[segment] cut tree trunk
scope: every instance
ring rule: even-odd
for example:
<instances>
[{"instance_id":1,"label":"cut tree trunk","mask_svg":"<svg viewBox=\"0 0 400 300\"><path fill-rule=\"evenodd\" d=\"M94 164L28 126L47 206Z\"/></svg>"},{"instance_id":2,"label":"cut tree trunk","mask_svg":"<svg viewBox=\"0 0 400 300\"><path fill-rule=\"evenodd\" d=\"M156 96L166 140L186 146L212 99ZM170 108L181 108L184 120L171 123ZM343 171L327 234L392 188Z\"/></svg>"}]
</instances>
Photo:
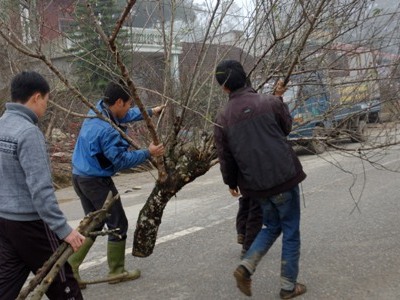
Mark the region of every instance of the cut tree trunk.
<instances>
[{"instance_id":1,"label":"cut tree trunk","mask_svg":"<svg viewBox=\"0 0 400 300\"><path fill-rule=\"evenodd\" d=\"M212 167L211 156L206 157L208 158L202 160L197 157L197 160L189 160L185 167L178 170L169 170L167 178L164 182L157 181L153 190L139 214L134 234L134 238L132 252L132 256L142 257L146 257L152 254L154 249L157 237L158 229L160 225L164 209L170 199L177 194L181 188L207 172Z\"/></svg>"}]
</instances>

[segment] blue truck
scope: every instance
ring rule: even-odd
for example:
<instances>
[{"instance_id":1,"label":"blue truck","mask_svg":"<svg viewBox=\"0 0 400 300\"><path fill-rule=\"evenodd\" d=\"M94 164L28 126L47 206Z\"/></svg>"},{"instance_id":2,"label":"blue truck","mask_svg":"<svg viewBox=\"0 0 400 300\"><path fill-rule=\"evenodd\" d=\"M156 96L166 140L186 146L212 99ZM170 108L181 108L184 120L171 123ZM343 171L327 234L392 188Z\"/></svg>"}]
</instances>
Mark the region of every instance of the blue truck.
<instances>
[{"instance_id":1,"label":"blue truck","mask_svg":"<svg viewBox=\"0 0 400 300\"><path fill-rule=\"evenodd\" d=\"M290 82L288 90L284 96L284 100L289 106L293 120L293 129L288 139L292 144L301 146L316 154L322 154L326 149L326 141L330 141L341 138L348 138L354 142L364 142L367 138L366 134L367 122L379 120L380 102L375 93L368 93L368 85L363 83L359 84L343 84L328 88L323 77L319 73L314 73L306 77L304 76L294 76Z\"/></svg>"}]
</instances>

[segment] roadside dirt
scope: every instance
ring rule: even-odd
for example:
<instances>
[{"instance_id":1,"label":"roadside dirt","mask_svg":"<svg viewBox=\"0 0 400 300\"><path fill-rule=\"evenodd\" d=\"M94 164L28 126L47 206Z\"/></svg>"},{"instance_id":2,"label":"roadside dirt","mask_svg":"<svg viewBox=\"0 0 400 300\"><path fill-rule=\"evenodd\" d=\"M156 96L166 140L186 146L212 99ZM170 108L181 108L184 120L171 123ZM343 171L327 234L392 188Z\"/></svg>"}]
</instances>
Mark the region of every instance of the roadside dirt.
<instances>
[{"instance_id":1,"label":"roadside dirt","mask_svg":"<svg viewBox=\"0 0 400 300\"><path fill-rule=\"evenodd\" d=\"M56 190L71 186L72 184L72 169L70 155L66 155L68 158L65 159L65 155L61 159L58 157L51 156L51 162L53 182L54 186ZM136 168L125 170L119 173L127 174L147 172L152 169L150 164L144 164Z\"/></svg>"},{"instance_id":2,"label":"roadside dirt","mask_svg":"<svg viewBox=\"0 0 400 300\"><path fill-rule=\"evenodd\" d=\"M72 181L71 164L70 162L64 163L66 162L61 162L53 161L51 162L52 170L53 182L56 189L59 189L67 187L72 185Z\"/></svg>"}]
</instances>

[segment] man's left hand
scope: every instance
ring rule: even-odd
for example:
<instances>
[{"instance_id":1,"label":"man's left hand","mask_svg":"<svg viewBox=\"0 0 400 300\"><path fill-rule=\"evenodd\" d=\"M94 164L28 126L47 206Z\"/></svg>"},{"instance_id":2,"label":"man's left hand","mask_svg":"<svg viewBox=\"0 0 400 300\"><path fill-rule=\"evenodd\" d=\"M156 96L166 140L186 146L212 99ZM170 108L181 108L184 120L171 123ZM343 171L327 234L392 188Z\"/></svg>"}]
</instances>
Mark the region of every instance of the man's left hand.
<instances>
[{"instance_id":1,"label":"man's left hand","mask_svg":"<svg viewBox=\"0 0 400 300\"><path fill-rule=\"evenodd\" d=\"M234 188L236 189L229 189L230 192L233 197L237 197L241 195L238 188Z\"/></svg>"},{"instance_id":2,"label":"man's left hand","mask_svg":"<svg viewBox=\"0 0 400 300\"><path fill-rule=\"evenodd\" d=\"M274 90L274 95L282 97L287 89L287 86L285 85L283 80L281 78L276 84Z\"/></svg>"},{"instance_id":3,"label":"man's left hand","mask_svg":"<svg viewBox=\"0 0 400 300\"><path fill-rule=\"evenodd\" d=\"M154 116L159 116L164 109L165 109L166 105L159 105L161 106L157 106L153 108L152 107L152 112Z\"/></svg>"}]
</instances>

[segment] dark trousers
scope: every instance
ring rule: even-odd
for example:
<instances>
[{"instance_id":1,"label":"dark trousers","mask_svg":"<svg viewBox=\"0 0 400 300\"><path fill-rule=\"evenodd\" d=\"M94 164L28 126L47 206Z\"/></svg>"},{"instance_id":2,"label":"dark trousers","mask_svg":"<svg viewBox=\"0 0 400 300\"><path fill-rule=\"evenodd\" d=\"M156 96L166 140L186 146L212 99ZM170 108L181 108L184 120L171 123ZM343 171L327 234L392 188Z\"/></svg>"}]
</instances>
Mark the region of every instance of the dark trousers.
<instances>
[{"instance_id":1,"label":"dark trousers","mask_svg":"<svg viewBox=\"0 0 400 300\"><path fill-rule=\"evenodd\" d=\"M114 197L118 192L111 177L89 177L73 175L73 186L80 199L84 211L86 215L97 210L101 209L110 190ZM122 237L120 239L114 235L108 235L108 241L114 241L127 240L128 221L120 199L117 199L111 207L110 212L109 210L110 216L107 217L105 223L109 230L119 228L120 230L116 232ZM103 223L95 230L101 230L105 224Z\"/></svg>"},{"instance_id":2,"label":"dark trousers","mask_svg":"<svg viewBox=\"0 0 400 300\"><path fill-rule=\"evenodd\" d=\"M239 209L237 215L236 221L236 225L237 233L244 235L243 249L248 250L256 237L262 226L263 218L262 210L260 206L258 201L255 201L250 198L240 197L239 200Z\"/></svg>"},{"instance_id":3,"label":"dark trousers","mask_svg":"<svg viewBox=\"0 0 400 300\"><path fill-rule=\"evenodd\" d=\"M36 273L39 268L45 263L57 248L61 242L58 238L43 221L13 221L0 218L0 300L13 300L17 297L25 282L30 272ZM50 286L46 294L49 299L58 299L72 300L83 299L79 286L73 275L70 265L67 262L61 269Z\"/></svg>"}]
</instances>

